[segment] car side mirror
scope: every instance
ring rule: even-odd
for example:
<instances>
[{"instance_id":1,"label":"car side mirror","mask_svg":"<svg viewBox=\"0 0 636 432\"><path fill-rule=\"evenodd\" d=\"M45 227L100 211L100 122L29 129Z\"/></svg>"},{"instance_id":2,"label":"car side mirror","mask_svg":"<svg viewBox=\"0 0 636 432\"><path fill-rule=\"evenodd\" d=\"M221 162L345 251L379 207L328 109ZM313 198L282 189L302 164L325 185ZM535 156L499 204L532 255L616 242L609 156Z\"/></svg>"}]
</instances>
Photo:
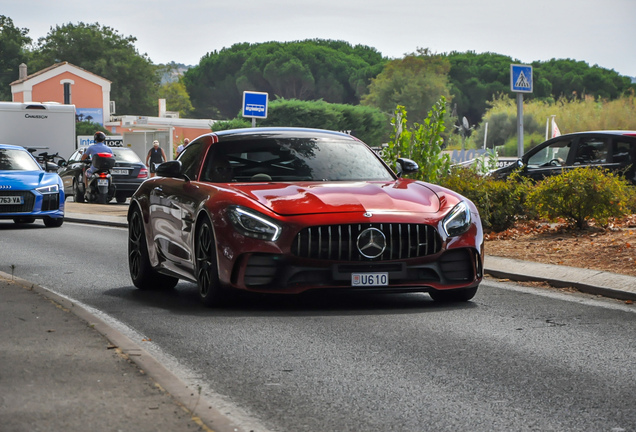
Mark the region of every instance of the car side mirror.
<instances>
[{"instance_id":1,"label":"car side mirror","mask_svg":"<svg viewBox=\"0 0 636 432\"><path fill-rule=\"evenodd\" d=\"M182 165L180 160L174 160L173 161L169 161L161 163L156 170L156 175L158 176L176 178L188 178L183 174L181 173L181 169Z\"/></svg>"},{"instance_id":2,"label":"car side mirror","mask_svg":"<svg viewBox=\"0 0 636 432\"><path fill-rule=\"evenodd\" d=\"M397 174L398 177L402 177L404 175L416 172L419 170L419 166L415 161L405 158L398 158L396 166Z\"/></svg>"},{"instance_id":3,"label":"car side mirror","mask_svg":"<svg viewBox=\"0 0 636 432\"><path fill-rule=\"evenodd\" d=\"M56 164L52 162L48 162L48 160L45 165L45 171L50 172L57 172L57 171L59 168L60 167Z\"/></svg>"}]
</instances>

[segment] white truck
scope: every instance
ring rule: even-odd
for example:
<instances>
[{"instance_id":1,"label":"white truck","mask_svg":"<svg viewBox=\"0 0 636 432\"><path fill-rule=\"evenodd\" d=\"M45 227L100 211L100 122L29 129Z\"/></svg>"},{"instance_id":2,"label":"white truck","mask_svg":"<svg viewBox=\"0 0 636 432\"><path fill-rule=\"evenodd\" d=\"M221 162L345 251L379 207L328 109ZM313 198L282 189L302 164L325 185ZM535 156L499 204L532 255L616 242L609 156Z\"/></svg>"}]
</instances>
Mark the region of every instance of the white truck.
<instances>
[{"instance_id":1,"label":"white truck","mask_svg":"<svg viewBox=\"0 0 636 432\"><path fill-rule=\"evenodd\" d=\"M34 156L44 152L50 155L57 153L61 157L66 159L76 150L75 127L75 106L56 103L16 102L0 102L0 143L7 144L19 145L29 149L35 149Z\"/></svg>"}]
</instances>

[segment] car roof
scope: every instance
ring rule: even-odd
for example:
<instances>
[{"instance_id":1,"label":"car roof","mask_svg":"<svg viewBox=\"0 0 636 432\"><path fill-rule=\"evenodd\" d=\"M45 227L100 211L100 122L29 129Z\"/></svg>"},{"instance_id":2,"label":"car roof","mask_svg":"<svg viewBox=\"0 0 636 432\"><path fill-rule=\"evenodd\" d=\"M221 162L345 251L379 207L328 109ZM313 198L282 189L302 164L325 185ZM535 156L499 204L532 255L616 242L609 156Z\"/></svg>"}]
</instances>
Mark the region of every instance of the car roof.
<instances>
[{"instance_id":1,"label":"car roof","mask_svg":"<svg viewBox=\"0 0 636 432\"><path fill-rule=\"evenodd\" d=\"M213 132L206 135L219 137L219 141L248 139L259 138L297 138L301 137L314 138L333 138L346 139L354 141L359 141L358 139L345 133L321 129L293 127L265 127L261 128L248 128L236 129Z\"/></svg>"},{"instance_id":2,"label":"car roof","mask_svg":"<svg viewBox=\"0 0 636 432\"><path fill-rule=\"evenodd\" d=\"M16 149L26 151L28 151L22 146L8 144L0 144L0 148L12 149Z\"/></svg>"},{"instance_id":3,"label":"car roof","mask_svg":"<svg viewBox=\"0 0 636 432\"><path fill-rule=\"evenodd\" d=\"M594 131L582 131L576 132L560 135L561 136L572 136L588 134L616 135L623 136L631 136L636 137L636 131L628 130L596 130ZM559 137L554 137L557 138Z\"/></svg>"}]
</instances>

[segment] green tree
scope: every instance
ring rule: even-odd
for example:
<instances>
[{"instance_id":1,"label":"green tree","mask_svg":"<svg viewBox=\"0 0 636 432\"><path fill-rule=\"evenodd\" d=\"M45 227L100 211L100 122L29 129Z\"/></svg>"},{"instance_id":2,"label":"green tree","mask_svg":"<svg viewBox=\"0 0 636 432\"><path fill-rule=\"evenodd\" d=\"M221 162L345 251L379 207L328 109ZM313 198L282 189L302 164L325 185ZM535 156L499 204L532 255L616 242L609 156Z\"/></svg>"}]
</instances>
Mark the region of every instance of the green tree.
<instances>
[{"instance_id":1,"label":"green tree","mask_svg":"<svg viewBox=\"0 0 636 432\"><path fill-rule=\"evenodd\" d=\"M345 42L315 39L295 42L270 42L258 44L241 43L204 56L198 66L189 69L184 75L184 81L195 108L195 116L225 119L235 117L241 108L243 91L260 91L269 93L271 99L277 98L308 100L322 100L332 103L357 104L364 93L371 78L377 75L386 61L375 49L359 45L353 46Z\"/></svg>"},{"instance_id":2,"label":"green tree","mask_svg":"<svg viewBox=\"0 0 636 432\"><path fill-rule=\"evenodd\" d=\"M429 50L421 49L415 54L408 55L402 59L393 60L387 63L381 73L371 81L368 94L363 97L360 102L364 105L376 107L385 112L392 112L397 105L404 106L410 117L416 121L421 121L426 117L428 112L436 103L440 97L450 98L447 76L451 65L443 56L430 54Z\"/></svg>"},{"instance_id":3,"label":"green tree","mask_svg":"<svg viewBox=\"0 0 636 432\"><path fill-rule=\"evenodd\" d=\"M8 101L12 100L10 83L19 79L19 64L28 62L28 46L32 40L27 35L29 29L22 29L15 27L12 19L0 14L0 100Z\"/></svg>"},{"instance_id":4,"label":"green tree","mask_svg":"<svg viewBox=\"0 0 636 432\"><path fill-rule=\"evenodd\" d=\"M616 99L636 89L636 84L631 83L630 77L622 76L615 71L602 68L596 65L591 67L585 62L568 59L552 59L545 62L533 62L532 64L537 78L551 82L551 94L554 100L564 97L570 99L583 99L587 96L591 96L595 99Z\"/></svg>"},{"instance_id":5,"label":"green tree","mask_svg":"<svg viewBox=\"0 0 636 432\"><path fill-rule=\"evenodd\" d=\"M68 24L52 28L46 36L38 40L29 69L35 71L48 67L56 63L66 61L112 81L111 99L116 101L118 112L127 114L154 115L157 111L157 95L159 80L156 68L145 54L141 56L133 45L137 39L131 36L125 37L112 28L95 23L87 24L81 22L77 24Z\"/></svg>"},{"instance_id":6,"label":"green tree","mask_svg":"<svg viewBox=\"0 0 636 432\"><path fill-rule=\"evenodd\" d=\"M269 104L267 118L257 120L257 127L306 127L346 132L360 139L371 146L379 146L387 140L390 132L389 119L377 109L371 107L357 106L345 104L331 104L324 101L308 101L277 99ZM212 130L216 131L228 129L251 127L251 120L239 117L226 121L218 121L213 124Z\"/></svg>"},{"instance_id":7,"label":"green tree","mask_svg":"<svg viewBox=\"0 0 636 432\"><path fill-rule=\"evenodd\" d=\"M341 104L331 104L324 101L307 101L278 99L270 103L267 118L259 121L259 126L282 126L318 128L339 131L348 131L352 134L371 146L378 146L385 142L389 134L389 119L377 109L370 107Z\"/></svg>"},{"instance_id":8,"label":"green tree","mask_svg":"<svg viewBox=\"0 0 636 432\"><path fill-rule=\"evenodd\" d=\"M450 64L449 79L453 101L453 106L458 118L467 117L471 125L478 123L486 110L488 101L493 99L497 94L510 92L510 64L515 62L511 57L492 53L477 54L471 50L467 52L452 52L445 56Z\"/></svg>"},{"instance_id":9,"label":"green tree","mask_svg":"<svg viewBox=\"0 0 636 432\"><path fill-rule=\"evenodd\" d=\"M166 109L169 111L178 111L181 117L186 118L191 114L194 109L191 103L189 95L184 84L180 81L170 82L164 84L159 88L158 97L166 99Z\"/></svg>"},{"instance_id":10,"label":"green tree","mask_svg":"<svg viewBox=\"0 0 636 432\"><path fill-rule=\"evenodd\" d=\"M98 131L103 131L107 136L111 134L109 130L103 126L98 123L96 123L89 121L80 121L76 123L76 136L83 135L94 135Z\"/></svg>"}]
</instances>

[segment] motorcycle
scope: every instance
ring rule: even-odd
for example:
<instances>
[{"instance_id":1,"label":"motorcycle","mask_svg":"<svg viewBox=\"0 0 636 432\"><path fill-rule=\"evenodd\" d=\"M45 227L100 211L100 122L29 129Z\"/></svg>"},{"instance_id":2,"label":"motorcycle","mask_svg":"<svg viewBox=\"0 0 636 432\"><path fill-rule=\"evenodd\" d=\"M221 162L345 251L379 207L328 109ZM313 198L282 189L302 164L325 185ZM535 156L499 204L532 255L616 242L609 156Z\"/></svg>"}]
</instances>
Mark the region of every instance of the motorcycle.
<instances>
[{"instance_id":1,"label":"motorcycle","mask_svg":"<svg viewBox=\"0 0 636 432\"><path fill-rule=\"evenodd\" d=\"M114 185L110 171L115 165L115 159L113 155L108 153L97 153L92 156L91 160L83 161L88 165L94 166L94 171L87 180L88 186L86 189L83 181L78 182L79 195L80 199L79 202L85 201L91 203L95 203L106 204L112 200L116 192L116 186Z\"/></svg>"}]
</instances>

